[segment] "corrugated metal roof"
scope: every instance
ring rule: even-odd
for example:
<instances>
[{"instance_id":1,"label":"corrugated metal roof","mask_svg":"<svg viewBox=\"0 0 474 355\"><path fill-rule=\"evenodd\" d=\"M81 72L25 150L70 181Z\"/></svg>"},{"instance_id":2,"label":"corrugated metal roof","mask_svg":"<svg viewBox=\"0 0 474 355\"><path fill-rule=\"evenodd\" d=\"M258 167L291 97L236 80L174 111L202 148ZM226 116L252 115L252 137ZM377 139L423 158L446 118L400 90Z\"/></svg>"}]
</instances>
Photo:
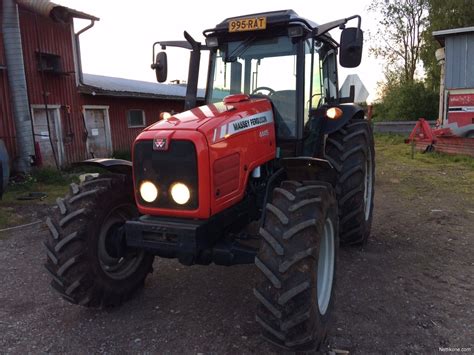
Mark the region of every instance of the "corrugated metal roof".
<instances>
[{"instance_id":1,"label":"corrugated metal roof","mask_svg":"<svg viewBox=\"0 0 474 355\"><path fill-rule=\"evenodd\" d=\"M183 99L186 94L186 85L174 84L165 84L141 81L121 78L104 76L84 73L83 78L84 85L80 87L80 91L87 94L104 95L128 97L148 97L155 98L178 99ZM198 89L198 97L203 98L205 94L205 89Z\"/></svg>"}]
</instances>

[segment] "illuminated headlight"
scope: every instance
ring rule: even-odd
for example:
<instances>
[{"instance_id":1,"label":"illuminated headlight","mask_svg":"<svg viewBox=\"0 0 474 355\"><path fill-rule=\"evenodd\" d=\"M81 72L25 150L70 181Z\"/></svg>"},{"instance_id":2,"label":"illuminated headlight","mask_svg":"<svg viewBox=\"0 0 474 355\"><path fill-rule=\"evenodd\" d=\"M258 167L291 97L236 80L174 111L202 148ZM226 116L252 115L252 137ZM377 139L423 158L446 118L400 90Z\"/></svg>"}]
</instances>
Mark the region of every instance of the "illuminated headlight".
<instances>
[{"instance_id":1,"label":"illuminated headlight","mask_svg":"<svg viewBox=\"0 0 474 355\"><path fill-rule=\"evenodd\" d=\"M156 200L156 199L158 195L158 190L157 188L152 182L148 181L144 181L140 186L140 194L143 200L150 203Z\"/></svg>"},{"instance_id":2,"label":"illuminated headlight","mask_svg":"<svg viewBox=\"0 0 474 355\"><path fill-rule=\"evenodd\" d=\"M343 111L340 108L336 107L330 107L326 112L326 116L331 119L334 120L338 119L343 115Z\"/></svg>"},{"instance_id":3,"label":"illuminated headlight","mask_svg":"<svg viewBox=\"0 0 474 355\"><path fill-rule=\"evenodd\" d=\"M174 201L178 204L183 205L187 203L189 201L190 197L190 190L185 184L177 182L179 183L174 183L171 188L171 195Z\"/></svg>"}]
</instances>

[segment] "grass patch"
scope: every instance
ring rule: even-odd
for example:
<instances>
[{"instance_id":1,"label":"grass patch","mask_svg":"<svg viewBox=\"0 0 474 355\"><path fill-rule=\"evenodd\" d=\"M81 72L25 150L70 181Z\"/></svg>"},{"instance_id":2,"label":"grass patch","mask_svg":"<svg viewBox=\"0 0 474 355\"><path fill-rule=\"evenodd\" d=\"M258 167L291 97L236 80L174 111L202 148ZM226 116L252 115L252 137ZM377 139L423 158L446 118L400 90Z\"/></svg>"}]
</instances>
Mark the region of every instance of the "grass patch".
<instances>
[{"instance_id":1,"label":"grass patch","mask_svg":"<svg viewBox=\"0 0 474 355\"><path fill-rule=\"evenodd\" d=\"M58 194L62 194L66 191L69 184L78 180L76 175L66 173L49 168L44 168L42 169L35 169L28 175L17 178L11 181L3 198L3 202L7 203L11 203L15 201L18 203L25 203L24 201L16 200L19 196L24 195L30 192L43 192L49 194L45 200L48 202L52 202L52 198L58 197ZM37 200L26 201L28 203L33 203Z\"/></svg>"},{"instance_id":2,"label":"grass patch","mask_svg":"<svg viewBox=\"0 0 474 355\"><path fill-rule=\"evenodd\" d=\"M394 189L401 191L406 198L418 198L421 194L424 196L431 195L435 196L447 193L469 202L474 202L474 196L474 160L471 156L451 155L436 152L426 153L415 151L412 159L412 147L404 142L405 137L401 135L385 134L377 134L375 138L377 171L377 177L381 183L388 183L393 185Z\"/></svg>"},{"instance_id":3,"label":"grass patch","mask_svg":"<svg viewBox=\"0 0 474 355\"><path fill-rule=\"evenodd\" d=\"M3 206L0 205L0 229L2 229L26 223L29 221L28 218L18 213L13 207L9 207Z\"/></svg>"},{"instance_id":4,"label":"grass patch","mask_svg":"<svg viewBox=\"0 0 474 355\"><path fill-rule=\"evenodd\" d=\"M58 171L54 169L46 168L41 169L35 169L28 175L16 178L11 181L7 188L0 203L0 229L3 229L25 223L31 222L28 212L36 208L48 208L48 206L54 204L58 197L62 197L67 194L69 184L78 180L77 175ZM28 200L20 200L19 198L33 192L38 192L45 193L46 197L42 199Z\"/></svg>"}]
</instances>

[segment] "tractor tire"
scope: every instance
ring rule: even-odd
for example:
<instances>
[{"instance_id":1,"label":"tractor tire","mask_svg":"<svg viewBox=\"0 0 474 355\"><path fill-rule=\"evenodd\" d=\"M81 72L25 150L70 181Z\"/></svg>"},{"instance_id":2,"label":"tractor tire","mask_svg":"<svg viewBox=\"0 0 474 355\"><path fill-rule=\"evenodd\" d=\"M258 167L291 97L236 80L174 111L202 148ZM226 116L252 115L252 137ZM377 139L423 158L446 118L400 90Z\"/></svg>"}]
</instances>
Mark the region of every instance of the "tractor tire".
<instances>
[{"instance_id":1,"label":"tractor tire","mask_svg":"<svg viewBox=\"0 0 474 355\"><path fill-rule=\"evenodd\" d=\"M327 137L325 150L326 156L337 172L336 195L338 202L340 233L341 244L365 244L370 234L373 214L373 207L375 172L375 157L373 133L368 121L363 119L352 119L344 127Z\"/></svg>"},{"instance_id":2,"label":"tractor tire","mask_svg":"<svg viewBox=\"0 0 474 355\"><path fill-rule=\"evenodd\" d=\"M51 285L66 301L88 307L102 307L117 306L131 297L136 290L143 286L145 277L152 270L153 256L137 249L126 249L125 256L119 257L117 243L110 241L120 235L120 228L126 220L139 216L134 202L132 182L123 175L111 174L88 179L80 185L71 184L70 193L65 199L57 198L57 210L45 221L50 233L44 244L47 256L45 267L52 277Z\"/></svg>"},{"instance_id":3,"label":"tractor tire","mask_svg":"<svg viewBox=\"0 0 474 355\"><path fill-rule=\"evenodd\" d=\"M261 272L261 279L253 291L258 301L256 320L261 326L263 337L276 345L292 351L317 351L325 340L334 302L337 252L339 244L338 237L338 224L337 203L333 187L328 183L317 181L306 182L284 181L279 188L274 188L272 201L266 205L266 217L260 232L262 239L261 247L255 261L256 266Z\"/></svg>"}]
</instances>

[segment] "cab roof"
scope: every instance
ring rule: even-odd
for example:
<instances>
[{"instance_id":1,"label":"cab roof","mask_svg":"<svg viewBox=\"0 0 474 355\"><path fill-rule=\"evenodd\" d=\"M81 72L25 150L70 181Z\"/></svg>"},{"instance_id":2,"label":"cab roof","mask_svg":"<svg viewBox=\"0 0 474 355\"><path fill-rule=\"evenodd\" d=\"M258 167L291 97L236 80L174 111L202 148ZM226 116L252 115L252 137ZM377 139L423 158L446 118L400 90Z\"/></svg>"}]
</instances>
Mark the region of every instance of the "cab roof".
<instances>
[{"instance_id":1,"label":"cab roof","mask_svg":"<svg viewBox=\"0 0 474 355\"><path fill-rule=\"evenodd\" d=\"M266 22L268 27L287 27L290 25L300 25L306 27L310 31L318 27L316 23L310 20L301 17L293 10L290 9L286 10L282 10L249 14L240 16L232 17L228 18L217 24L215 28L209 29L203 32L206 37L211 33L227 32L229 27L229 22L233 20L246 18L259 17L266 17Z\"/></svg>"}]
</instances>

